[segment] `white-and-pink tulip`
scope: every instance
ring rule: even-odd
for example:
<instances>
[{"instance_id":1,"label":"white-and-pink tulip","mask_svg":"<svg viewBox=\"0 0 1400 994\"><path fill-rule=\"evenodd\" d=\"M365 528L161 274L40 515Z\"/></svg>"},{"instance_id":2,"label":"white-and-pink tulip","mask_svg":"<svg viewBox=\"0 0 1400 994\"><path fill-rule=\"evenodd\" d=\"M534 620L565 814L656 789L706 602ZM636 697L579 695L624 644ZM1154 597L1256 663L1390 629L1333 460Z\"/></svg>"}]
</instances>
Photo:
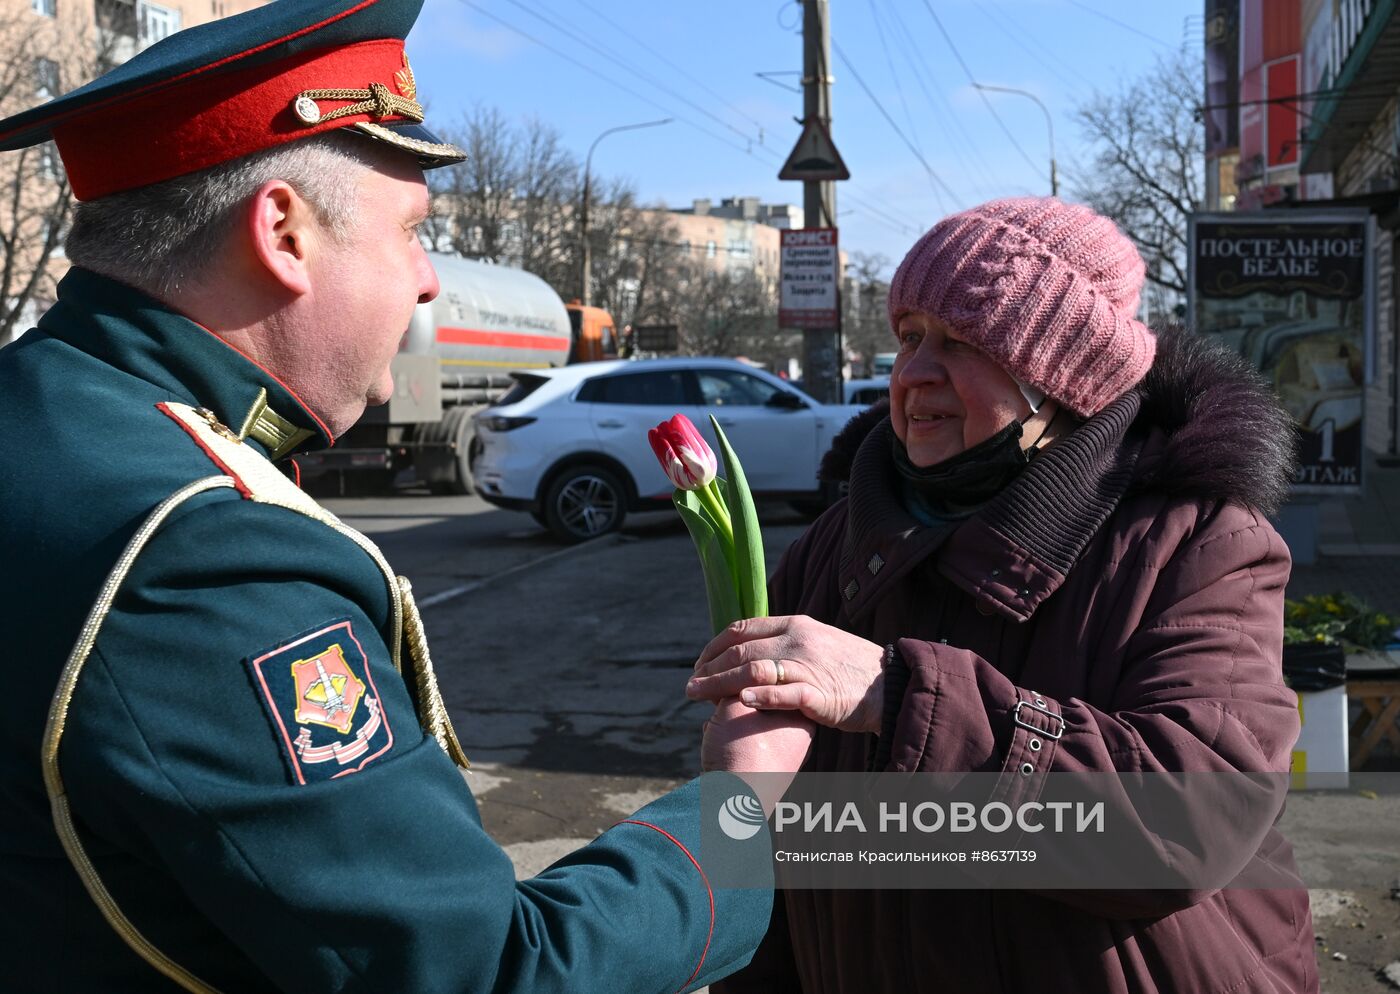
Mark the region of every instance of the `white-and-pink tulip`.
<instances>
[{"instance_id":1,"label":"white-and-pink tulip","mask_svg":"<svg viewBox=\"0 0 1400 994\"><path fill-rule=\"evenodd\" d=\"M767 615L766 574L761 536L754 504L742 467L717 421L710 419L727 468L728 480L717 479L718 461L715 453L690 420L679 413L647 433L655 455L676 489L673 500L695 543L705 578L712 625L716 633L737 619Z\"/></svg>"},{"instance_id":2,"label":"white-and-pink tulip","mask_svg":"<svg viewBox=\"0 0 1400 994\"><path fill-rule=\"evenodd\" d=\"M649 442L665 473L678 490L693 491L707 486L715 479L718 465L716 455L691 421L680 413L648 432Z\"/></svg>"}]
</instances>

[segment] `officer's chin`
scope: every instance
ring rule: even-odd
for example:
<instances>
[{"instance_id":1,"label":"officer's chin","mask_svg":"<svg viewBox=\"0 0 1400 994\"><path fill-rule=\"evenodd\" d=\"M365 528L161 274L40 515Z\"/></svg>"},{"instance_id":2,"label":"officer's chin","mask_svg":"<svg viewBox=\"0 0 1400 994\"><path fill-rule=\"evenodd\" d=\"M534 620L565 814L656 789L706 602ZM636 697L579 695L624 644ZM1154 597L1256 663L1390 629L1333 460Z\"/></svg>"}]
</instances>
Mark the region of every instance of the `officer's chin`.
<instances>
[{"instance_id":1,"label":"officer's chin","mask_svg":"<svg viewBox=\"0 0 1400 994\"><path fill-rule=\"evenodd\" d=\"M395 384L392 373L386 370L380 380L366 395L366 402L368 406L381 406L387 403L392 398Z\"/></svg>"}]
</instances>

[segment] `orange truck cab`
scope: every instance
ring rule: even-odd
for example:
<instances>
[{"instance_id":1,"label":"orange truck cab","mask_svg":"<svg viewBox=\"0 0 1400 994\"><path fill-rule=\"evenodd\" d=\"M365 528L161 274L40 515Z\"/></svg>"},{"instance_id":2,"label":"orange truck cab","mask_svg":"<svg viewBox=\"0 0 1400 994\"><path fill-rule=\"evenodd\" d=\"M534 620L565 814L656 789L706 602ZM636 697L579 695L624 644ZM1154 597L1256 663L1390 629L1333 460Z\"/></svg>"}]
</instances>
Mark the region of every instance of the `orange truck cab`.
<instances>
[{"instance_id":1,"label":"orange truck cab","mask_svg":"<svg viewBox=\"0 0 1400 994\"><path fill-rule=\"evenodd\" d=\"M600 308L583 305L577 298L566 304L572 330L570 351L567 362L571 364L618 358L618 338L613 319L607 311Z\"/></svg>"}]
</instances>

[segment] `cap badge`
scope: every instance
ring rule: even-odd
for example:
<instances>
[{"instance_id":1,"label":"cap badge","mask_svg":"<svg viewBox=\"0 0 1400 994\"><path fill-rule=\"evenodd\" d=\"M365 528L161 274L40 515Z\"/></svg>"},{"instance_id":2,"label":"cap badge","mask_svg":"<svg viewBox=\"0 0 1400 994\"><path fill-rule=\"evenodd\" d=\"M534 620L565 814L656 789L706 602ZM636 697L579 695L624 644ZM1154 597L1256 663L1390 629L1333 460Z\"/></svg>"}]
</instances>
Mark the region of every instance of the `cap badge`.
<instances>
[{"instance_id":1,"label":"cap badge","mask_svg":"<svg viewBox=\"0 0 1400 994\"><path fill-rule=\"evenodd\" d=\"M416 100L416 82L406 51L403 55L404 68L398 71L395 77L398 89L403 96L410 100Z\"/></svg>"},{"instance_id":2,"label":"cap badge","mask_svg":"<svg viewBox=\"0 0 1400 994\"><path fill-rule=\"evenodd\" d=\"M313 125L320 122L320 111L316 101L306 94L302 94L295 99L293 107L296 115L304 124Z\"/></svg>"},{"instance_id":3,"label":"cap badge","mask_svg":"<svg viewBox=\"0 0 1400 994\"><path fill-rule=\"evenodd\" d=\"M400 93L394 93L382 82L370 82L366 88L340 88L305 90L293 100L292 109L297 118L307 126L315 126L330 121L355 115L367 114L377 120L398 116L419 124L424 120L424 110L416 100L416 83L405 52L403 57L404 67L395 74L395 83ZM326 113L320 112L319 101L353 101Z\"/></svg>"}]
</instances>

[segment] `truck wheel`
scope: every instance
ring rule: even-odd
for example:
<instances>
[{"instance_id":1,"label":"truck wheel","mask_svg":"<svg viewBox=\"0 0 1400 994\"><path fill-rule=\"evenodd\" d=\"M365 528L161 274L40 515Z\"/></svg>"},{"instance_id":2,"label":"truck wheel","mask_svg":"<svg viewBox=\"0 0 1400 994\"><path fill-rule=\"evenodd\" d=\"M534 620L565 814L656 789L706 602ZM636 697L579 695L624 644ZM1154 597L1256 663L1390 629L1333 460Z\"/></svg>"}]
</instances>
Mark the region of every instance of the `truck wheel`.
<instances>
[{"instance_id":1,"label":"truck wheel","mask_svg":"<svg viewBox=\"0 0 1400 994\"><path fill-rule=\"evenodd\" d=\"M466 406L456 406L448 409L443 418L443 434L452 445L444 472L429 485L433 493L469 495L475 492L475 485L470 466L472 447L475 441L474 427L471 418L473 408Z\"/></svg>"},{"instance_id":2,"label":"truck wheel","mask_svg":"<svg viewBox=\"0 0 1400 994\"><path fill-rule=\"evenodd\" d=\"M626 490L613 471L594 465L568 467L552 481L547 491L544 503L545 524L557 538L568 544L574 544L618 530L624 521L626 513Z\"/></svg>"}]
</instances>

